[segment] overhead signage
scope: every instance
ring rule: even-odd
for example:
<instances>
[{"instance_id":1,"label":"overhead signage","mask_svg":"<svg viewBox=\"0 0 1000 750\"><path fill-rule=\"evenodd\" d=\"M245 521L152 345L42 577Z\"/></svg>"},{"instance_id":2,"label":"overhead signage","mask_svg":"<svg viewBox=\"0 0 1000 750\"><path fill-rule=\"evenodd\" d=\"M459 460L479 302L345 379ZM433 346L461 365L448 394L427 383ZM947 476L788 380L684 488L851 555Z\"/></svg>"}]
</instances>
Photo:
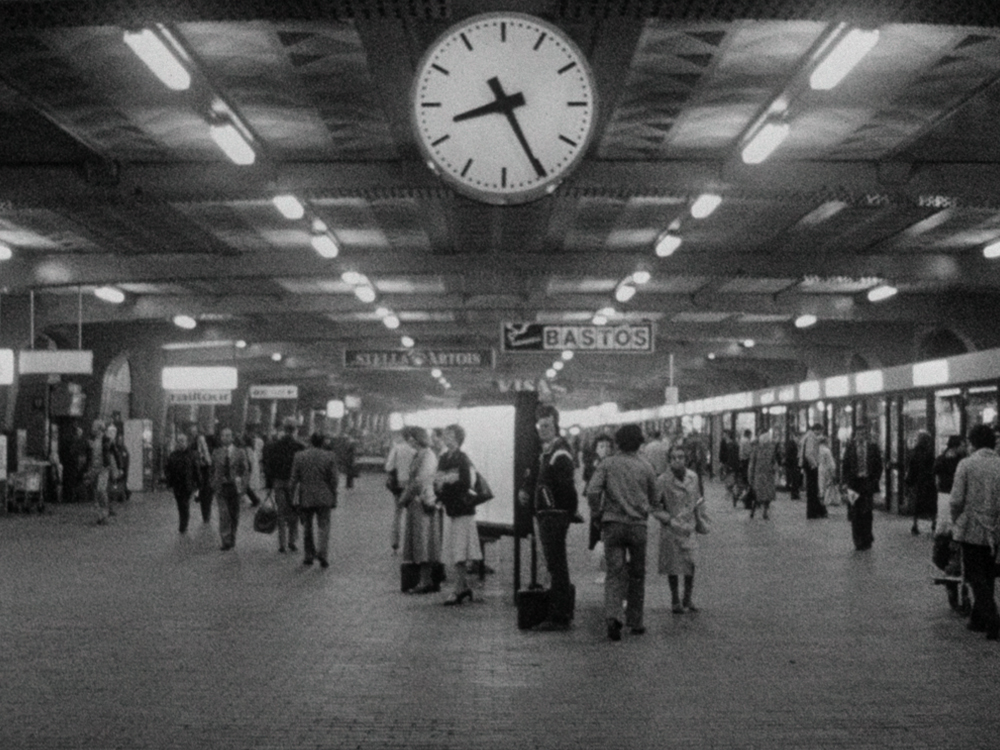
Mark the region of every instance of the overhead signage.
<instances>
[{"instance_id":1,"label":"overhead signage","mask_svg":"<svg viewBox=\"0 0 1000 750\"><path fill-rule=\"evenodd\" d=\"M227 390L190 390L186 391L167 391L168 404L173 405L227 405L231 404L231 391Z\"/></svg>"},{"instance_id":2,"label":"overhead signage","mask_svg":"<svg viewBox=\"0 0 1000 750\"><path fill-rule=\"evenodd\" d=\"M249 399L256 399L275 400L286 399L298 399L298 386L294 385L251 385L249 392Z\"/></svg>"},{"instance_id":3,"label":"overhead signage","mask_svg":"<svg viewBox=\"0 0 1000 750\"><path fill-rule=\"evenodd\" d=\"M403 349L399 350L344 350L344 367L354 369L417 369L440 368L492 368L494 364L494 353L492 349L476 350L450 350Z\"/></svg>"},{"instance_id":4,"label":"overhead signage","mask_svg":"<svg viewBox=\"0 0 1000 750\"><path fill-rule=\"evenodd\" d=\"M90 375L93 371L93 352L88 350L21 350L18 355L18 365L20 374L81 374Z\"/></svg>"},{"instance_id":5,"label":"overhead signage","mask_svg":"<svg viewBox=\"0 0 1000 750\"><path fill-rule=\"evenodd\" d=\"M654 331L652 322L632 324L608 325L559 325L553 324L504 322L502 333L503 352L533 352L555 350L566 350L605 353L652 353L654 349Z\"/></svg>"}]
</instances>

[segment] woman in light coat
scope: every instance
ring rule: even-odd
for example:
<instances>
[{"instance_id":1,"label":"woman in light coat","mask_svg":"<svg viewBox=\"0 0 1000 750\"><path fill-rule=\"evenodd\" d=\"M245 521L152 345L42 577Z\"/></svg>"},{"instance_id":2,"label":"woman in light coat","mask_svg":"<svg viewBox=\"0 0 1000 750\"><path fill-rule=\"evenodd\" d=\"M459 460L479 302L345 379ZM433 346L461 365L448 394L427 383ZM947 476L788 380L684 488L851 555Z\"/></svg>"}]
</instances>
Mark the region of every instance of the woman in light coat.
<instances>
[{"instance_id":1,"label":"woman in light coat","mask_svg":"<svg viewBox=\"0 0 1000 750\"><path fill-rule=\"evenodd\" d=\"M829 439L825 436L821 436L818 442L818 482L820 498L825 506L840 506L840 490L837 480L837 464L829 444Z\"/></svg>"},{"instance_id":2,"label":"woman in light coat","mask_svg":"<svg viewBox=\"0 0 1000 750\"><path fill-rule=\"evenodd\" d=\"M441 561L441 531L434 481L438 465L438 458L431 448L428 433L422 427L406 427L404 431L404 438L416 451L411 463L408 481L399 499L400 506L406 509L406 525L402 551L403 561L420 565L420 578L415 588L408 590L415 594L428 593L439 590L439 585L434 585L432 577L433 565Z\"/></svg>"}]
</instances>

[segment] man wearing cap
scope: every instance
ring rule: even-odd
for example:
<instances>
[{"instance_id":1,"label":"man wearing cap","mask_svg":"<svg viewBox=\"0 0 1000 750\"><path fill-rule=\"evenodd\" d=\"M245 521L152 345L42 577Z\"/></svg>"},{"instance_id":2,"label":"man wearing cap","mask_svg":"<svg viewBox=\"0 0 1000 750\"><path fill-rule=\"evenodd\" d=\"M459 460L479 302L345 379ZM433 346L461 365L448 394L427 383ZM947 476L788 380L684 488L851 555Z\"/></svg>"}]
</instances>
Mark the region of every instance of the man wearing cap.
<instances>
[{"instance_id":1,"label":"man wearing cap","mask_svg":"<svg viewBox=\"0 0 1000 750\"><path fill-rule=\"evenodd\" d=\"M272 491L278 512L278 529L279 553L283 553L287 550L297 551L298 515L292 503L292 490L291 477L293 461L296 453L306 448L295 437L297 426L295 418L289 417L282 422L282 437L266 445L263 450L262 460L266 489Z\"/></svg>"}]
</instances>

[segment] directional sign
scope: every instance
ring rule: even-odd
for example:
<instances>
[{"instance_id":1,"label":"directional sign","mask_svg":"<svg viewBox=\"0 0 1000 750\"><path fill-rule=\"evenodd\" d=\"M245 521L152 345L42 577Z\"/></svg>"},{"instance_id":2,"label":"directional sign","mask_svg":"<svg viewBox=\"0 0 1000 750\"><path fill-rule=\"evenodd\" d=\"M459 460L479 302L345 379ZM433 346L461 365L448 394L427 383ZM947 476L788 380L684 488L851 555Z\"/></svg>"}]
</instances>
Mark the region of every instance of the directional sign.
<instances>
[{"instance_id":1,"label":"directional sign","mask_svg":"<svg viewBox=\"0 0 1000 750\"><path fill-rule=\"evenodd\" d=\"M294 385L251 385L249 392L249 399L256 399L273 400L284 399L298 399L298 386Z\"/></svg>"},{"instance_id":2,"label":"directional sign","mask_svg":"<svg viewBox=\"0 0 1000 750\"><path fill-rule=\"evenodd\" d=\"M477 350L447 350L403 349L401 350L344 350L344 368L359 369L420 369L443 368L492 368L494 364L493 349Z\"/></svg>"},{"instance_id":3,"label":"directional sign","mask_svg":"<svg viewBox=\"0 0 1000 750\"><path fill-rule=\"evenodd\" d=\"M167 391L168 401L169 405L226 405L231 404L231 391L227 390L223 391L219 390L191 390L187 391Z\"/></svg>"},{"instance_id":4,"label":"directional sign","mask_svg":"<svg viewBox=\"0 0 1000 750\"><path fill-rule=\"evenodd\" d=\"M654 329L652 323L627 324L598 326L594 325L558 325L535 323L522 323L504 322L502 333L502 351L507 352L533 352L553 350L567 350L603 353L652 353L654 349Z\"/></svg>"}]
</instances>

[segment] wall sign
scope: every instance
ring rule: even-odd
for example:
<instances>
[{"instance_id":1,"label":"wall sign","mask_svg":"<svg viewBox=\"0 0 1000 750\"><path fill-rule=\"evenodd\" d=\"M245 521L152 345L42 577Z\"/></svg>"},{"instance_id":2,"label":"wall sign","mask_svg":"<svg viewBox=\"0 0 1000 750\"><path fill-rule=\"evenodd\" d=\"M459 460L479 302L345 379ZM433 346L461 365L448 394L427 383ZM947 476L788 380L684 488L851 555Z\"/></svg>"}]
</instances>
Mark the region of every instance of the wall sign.
<instances>
[{"instance_id":1,"label":"wall sign","mask_svg":"<svg viewBox=\"0 0 1000 750\"><path fill-rule=\"evenodd\" d=\"M298 399L298 386L294 385L251 385L249 391L249 399L265 399L269 400L288 399Z\"/></svg>"},{"instance_id":2,"label":"wall sign","mask_svg":"<svg viewBox=\"0 0 1000 750\"><path fill-rule=\"evenodd\" d=\"M227 405L231 404L231 391L195 390L188 391L167 391L168 404L173 405Z\"/></svg>"},{"instance_id":3,"label":"wall sign","mask_svg":"<svg viewBox=\"0 0 1000 750\"><path fill-rule=\"evenodd\" d=\"M603 353L652 353L654 349L654 329L652 323L627 324L598 326L594 325L555 325L536 323L522 323L504 322L502 333L502 351L507 352L533 352L555 350L567 350Z\"/></svg>"},{"instance_id":4,"label":"wall sign","mask_svg":"<svg viewBox=\"0 0 1000 750\"><path fill-rule=\"evenodd\" d=\"M443 368L492 368L494 364L494 353L492 349L478 350L447 350L404 349L400 350L344 350L344 367L354 369L420 369Z\"/></svg>"}]
</instances>

